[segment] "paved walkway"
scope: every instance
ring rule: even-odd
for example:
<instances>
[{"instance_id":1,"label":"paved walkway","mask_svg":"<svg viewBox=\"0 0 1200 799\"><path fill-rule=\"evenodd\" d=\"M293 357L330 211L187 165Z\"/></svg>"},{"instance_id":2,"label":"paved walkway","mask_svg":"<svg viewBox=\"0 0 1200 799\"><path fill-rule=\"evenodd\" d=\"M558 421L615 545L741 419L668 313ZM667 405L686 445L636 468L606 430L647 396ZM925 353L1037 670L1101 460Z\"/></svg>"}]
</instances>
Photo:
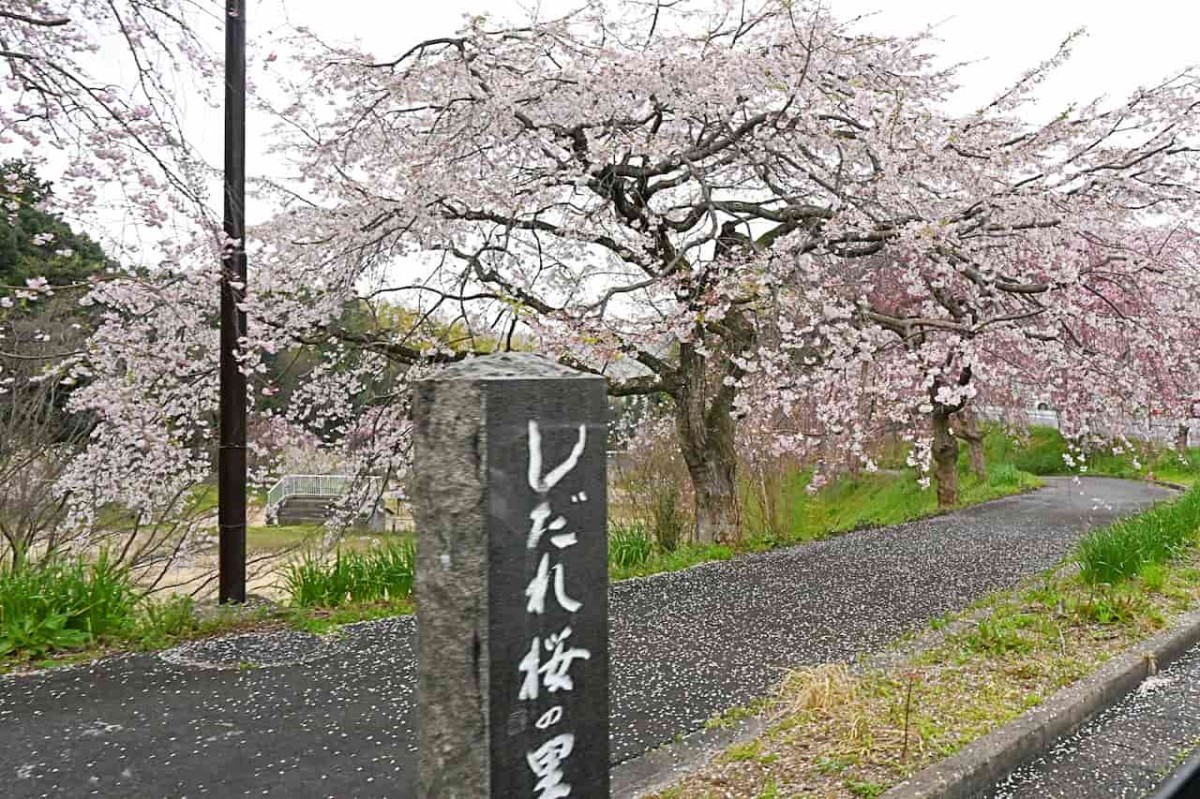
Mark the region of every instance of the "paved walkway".
<instances>
[{"instance_id":1,"label":"paved walkway","mask_svg":"<svg viewBox=\"0 0 1200 799\"><path fill-rule=\"evenodd\" d=\"M165 797L227 796L334 797L409 797L414 779L413 688L415 673L412 619L396 619L352 626L331 640L287 632L202 642L167 653L122 656L80 668L0 681L0 793L8 799L48 796ZM613 756L619 762L699 726L716 713L767 693L788 666L846 659L879 649L907 630L1058 562L1082 529L1143 507L1167 493L1146 484L1091 478L1051 480L1047 489L928 520L833 538L823 542L615 585L611 593L612 714ZM217 670L214 663L259 666Z\"/></svg>"},{"instance_id":2,"label":"paved walkway","mask_svg":"<svg viewBox=\"0 0 1200 799\"><path fill-rule=\"evenodd\" d=\"M989 799L1141 799L1162 783L1200 743L1200 647L1197 647L1094 719L1069 738L1063 739L1041 758L1015 772L990 795Z\"/></svg>"}]
</instances>

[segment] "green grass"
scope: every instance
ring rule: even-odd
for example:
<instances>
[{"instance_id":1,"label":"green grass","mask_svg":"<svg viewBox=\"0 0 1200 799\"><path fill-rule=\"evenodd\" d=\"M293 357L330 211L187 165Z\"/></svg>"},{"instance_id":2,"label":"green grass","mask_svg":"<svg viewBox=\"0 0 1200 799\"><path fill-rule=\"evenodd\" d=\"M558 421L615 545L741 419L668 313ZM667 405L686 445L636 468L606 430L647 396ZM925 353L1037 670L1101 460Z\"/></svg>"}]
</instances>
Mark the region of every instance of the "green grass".
<instances>
[{"instance_id":1,"label":"green grass","mask_svg":"<svg viewBox=\"0 0 1200 799\"><path fill-rule=\"evenodd\" d=\"M1147 469L1154 477L1158 479L1190 486L1200 483L1200 448L1190 448L1185 455L1169 450L1163 450L1154 455L1147 465Z\"/></svg>"},{"instance_id":2,"label":"green grass","mask_svg":"<svg viewBox=\"0 0 1200 799\"><path fill-rule=\"evenodd\" d=\"M331 608L352 604L368 604L406 600L411 597L415 572L415 548L412 539L401 539L363 552L338 549L332 560L309 554L297 563L289 564L284 571L285 588L293 606Z\"/></svg>"},{"instance_id":3,"label":"green grass","mask_svg":"<svg viewBox=\"0 0 1200 799\"><path fill-rule=\"evenodd\" d=\"M300 525L283 525L251 526L247 527L247 546L250 551L263 552L276 552L307 547L322 541L327 533L327 528L322 524L302 524ZM378 545L381 540L396 535L391 533L385 535L354 528L339 533L338 543L341 548L362 551L368 550Z\"/></svg>"},{"instance_id":4,"label":"green grass","mask_svg":"<svg viewBox=\"0 0 1200 799\"><path fill-rule=\"evenodd\" d=\"M664 550L644 526L633 524L613 524L609 539L609 574L614 581L663 572L676 571L707 562L728 560L739 554L764 551L821 539L852 530L897 524L939 513L935 491L922 489L913 471L881 472L842 477L810 496L806 490L811 473L796 471L787 475L778 483L772 505L786 510L771 521L761 509L761 500L743 486L743 524L748 535L738 544L679 544L671 551ZM967 506L1032 489L1040 485L1035 477L1002 463L990 468L988 481L982 482L969 474L960 475L960 506Z\"/></svg>"},{"instance_id":5,"label":"green grass","mask_svg":"<svg viewBox=\"0 0 1200 799\"><path fill-rule=\"evenodd\" d=\"M80 560L53 560L15 570L0 570L0 655L26 658L37 657L54 650L82 646L96 640L121 634L134 626L134 609L138 596L126 571L113 564L104 552L95 562Z\"/></svg>"},{"instance_id":6,"label":"green grass","mask_svg":"<svg viewBox=\"0 0 1200 799\"><path fill-rule=\"evenodd\" d=\"M1006 463L1021 471L1036 475L1054 475L1067 473L1067 465L1064 457L1068 451L1067 442L1056 429L1045 427L1031 427L1027 436L1017 438L1001 427L989 424L984 426L985 435L984 440L985 457L989 464Z\"/></svg>"},{"instance_id":7,"label":"green grass","mask_svg":"<svg viewBox=\"0 0 1200 799\"><path fill-rule=\"evenodd\" d=\"M1141 515L1119 521L1090 533L1077 544L1075 555L1084 581L1092 585L1113 585L1139 575L1150 581L1159 579L1156 568L1179 555L1187 548L1195 544L1200 523L1200 488L1193 488L1176 501L1161 504Z\"/></svg>"},{"instance_id":8,"label":"green grass","mask_svg":"<svg viewBox=\"0 0 1200 799\"><path fill-rule=\"evenodd\" d=\"M616 570L635 569L643 565L654 556L656 545L653 534L643 525L635 523L630 524L614 523L609 526L608 560L611 567Z\"/></svg>"},{"instance_id":9,"label":"green grass","mask_svg":"<svg viewBox=\"0 0 1200 799\"><path fill-rule=\"evenodd\" d=\"M353 605L345 605L334 608L291 608L282 616L292 628L320 635L330 634L343 625L412 614L415 608L411 598L400 598Z\"/></svg>"},{"instance_id":10,"label":"green grass","mask_svg":"<svg viewBox=\"0 0 1200 799\"><path fill-rule=\"evenodd\" d=\"M697 545L690 544L682 544L672 552L663 552L658 549L652 550L645 559L639 562L627 562L624 566L615 564L610 557L609 568L610 581L616 581L665 572L678 571L704 563L731 559L740 552L732 546L720 544Z\"/></svg>"},{"instance_id":11,"label":"green grass","mask_svg":"<svg viewBox=\"0 0 1200 799\"><path fill-rule=\"evenodd\" d=\"M117 566L103 553L95 561L55 559L27 565L16 571L0 570L0 670L40 662L65 652L93 653L108 647L143 649L161 648L189 635L227 626L227 619L203 620L196 614L194 602L190 596L174 596L159 600L144 597L134 584L127 570Z\"/></svg>"},{"instance_id":12,"label":"green grass","mask_svg":"<svg viewBox=\"0 0 1200 799\"><path fill-rule=\"evenodd\" d=\"M846 780L845 787L853 794L864 799L873 799L883 794L888 786L869 780Z\"/></svg>"},{"instance_id":13,"label":"green grass","mask_svg":"<svg viewBox=\"0 0 1200 799\"><path fill-rule=\"evenodd\" d=\"M893 525L938 513L936 492L922 489L911 469L898 472L865 473L838 479L811 496L805 491L810 478L808 472L796 472L783 482L774 506L786 509L782 519L771 521L763 511L759 497L747 492L745 499L745 523L751 539L761 539L767 547L775 543L787 544L821 539L831 534L862 528ZM998 463L990 467L987 481L979 481L964 468L960 470L960 506L975 504L1037 487L1040 483L1032 476L1007 463Z\"/></svg>"},{"instance_id":14,"label":"green grass","mask_svg":"<svg viewBox=\"0 0 1200 799\"><path fill-rule=\"evenodd\" d=\"M341 551L328 563L311 557L294 565L288 576L295 606L288 608L223 606L200 613L192 596L175 595L159 598L143 596L126 569L117 566L104 554L94 561L57 559L27 565L18 570L0 569L0 672L29 667L43 667L78 662L112 651L163 649L187 639L274 624L322 633L348 623L412 612L413 543L410 537L365 552Z\"/></svg>"},{"instance_id":15,"label":"green grass","mask_svg":"<svg viewBox=\"0 0 1200 799\"><path fill-rule=\"evenodd\" d=\"M283 525L247 526L247 548L254 551L278 551L305 546L320 541L327 531L323 524L312 524L308 525Z\"/></svg>"},{"instance_id":16,"label":"green grass","mask_svg":"<svg viewBox=\"0 0 1200 799\"><path fill-rule=\"evenodd\" d=\"M1168 447L1138 442L1135 451L1130 451L1127 445L1112 446L1108 445L1087 453L1084 462L1086 474L1137 479L1153 478L1188 485L1200 483L1200 448L1191 448L1184 456ZM1069 452L1068 443L1056 429L1045 427L1032 427L1027 436L1015 437L996 425L990 424L985 427L985 452L989 463L1007 463L1020 470L1036 475L1055 475L1078 474L1080 470L1069 465L1065 457Z\"/></svg>"}]
</instances>

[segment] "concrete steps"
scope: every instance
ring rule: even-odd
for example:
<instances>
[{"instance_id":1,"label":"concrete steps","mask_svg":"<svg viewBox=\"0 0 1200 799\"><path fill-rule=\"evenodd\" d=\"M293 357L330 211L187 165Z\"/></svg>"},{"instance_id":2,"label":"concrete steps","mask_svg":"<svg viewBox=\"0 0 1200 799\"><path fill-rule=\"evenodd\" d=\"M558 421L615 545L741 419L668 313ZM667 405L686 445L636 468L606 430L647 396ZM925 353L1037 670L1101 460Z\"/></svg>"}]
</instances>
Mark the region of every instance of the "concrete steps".
<instances>
[{"instance_id":1,"label":"concrete steps","mask_svg":"<svg viewBox=\"0 0 1200 799\"><path fill-rule=\"evenodd\" d=\"M329 518L330 509L336 498L312 496L297 495L286 498L280 505L276 518L279 525L295 525L322 524Z\"/></svg>"},{"instance_id":2,"label":"concrete steps","mask_svg":"<svg viewBox=\"0 0 1200 799\"><path fill-rule=\"evenodd\" d=\"M338 498L324 496L292 495L281 502L276 515L275 524L287 526L294 525L313 525L324 524L331 515L331 508ZM379 533L390 529L387 519L388 514L380 508L369 516L361 518L354 524Z\"/></svg>"}]
</instances>

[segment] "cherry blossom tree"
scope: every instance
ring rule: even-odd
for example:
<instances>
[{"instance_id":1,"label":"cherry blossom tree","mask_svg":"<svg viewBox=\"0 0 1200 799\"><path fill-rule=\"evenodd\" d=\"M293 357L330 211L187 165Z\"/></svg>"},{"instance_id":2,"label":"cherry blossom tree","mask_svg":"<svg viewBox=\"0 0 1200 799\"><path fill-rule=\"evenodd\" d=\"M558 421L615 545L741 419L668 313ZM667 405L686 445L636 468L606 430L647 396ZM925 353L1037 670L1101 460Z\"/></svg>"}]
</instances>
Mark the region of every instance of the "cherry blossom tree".
<instances>
[{"instance_id":1,"label":"cherry blossom tree","mask_svg":"<svg viewBox=\"0 0 1200 799\"><path fill-rule=\"evenodd\" d=\"M5 73L0 93L0 148L9 155L57 173L55 202L75 219L92 217L96 206L116 202L132 225L154 230L176 219L194 219L202 212L205 169L183 132L183 115L179 100L185 88L204 103L209 97L206 85L216 89L217 63L199 31L222 19L220 6L176 0L117 0L24 0L0 10L0 61Z\"/></svg>"},{"instance_id":2,"label":"cherry blossom tree","mask_svg":"<svg viewBox=\"0 0 1200 799\"><path fill-rule=\"evenodd\" d=\"M759 314L805 253L818 250L844 257L880 246L884 233L859 227L873 215L836 198L852 189L837 176L873 171L870 153L854 141L855 117L891 119L896 130L916 128L929 114L919 103L905 104L903 92L935 98L948 88L944 76L927 68L916 41L851 36L820 11L770 4L753 13L692 14L663 7L614 16L595 5L569 17L520 29L493 30L476 18L460 36L426 42L384 62L347 51L331 52L312 64L320 92L340 100L331 118L313 120L307 107L292 108L293 123L311 129L296 152L317 201L294 204L277 222L276 231L305 231L303 240L263 231L281 268L347 289L387 269L393 257L423 257L432 268L407 290L437 302L491 303L507 325L532 329L546 353L601 373L618 358L635 361L645 373L614 383L614 394L663 393L673 398L681 448L695 487L698 536L703 540L733 538L736 495L734 436L738 383L755 357ZM837 224L835 203L846 206L846 224ZM396 358L414 353L384 346ZM263 304L261 317L280 313Z\"/></svg>"},{"instance_id":3,"label":"cherry blossom tree","mask_svg":"<svg viewBox=\"0 0 1200 799\"><path fill-rule=\"evenodd\" d=\"M6 377L19 377L24 389L4 395L8 420L23 420L24 438L11 440L18 453L30 454L47 397L61 410L96 423L69 441L57 441L38 457L39 474L28 469L9 475L54 509L51 538L36 543L40 553L62 547L108 547L122 562L137 566L149 585L163 576L159 568L204 531L190 512L192 495L185 479L202 476L188 434L207 419L201 403L185 407L193 413L186 430L173 429L192 381L207 371L201 365L179 365L198 349L174 351L168 323L159 330L133 324L145 337L135 340L121 327L138 313L172 322L188 316L189 291L173 265L197 249L192 237L216 241L220 233L206 207L204 185L211 173L184 134L183 95L205 104L219 92L217 61L206 44L207 28L220 30L222 5L184 0L22 0L0 9L0 156L4 161L0 198L7 216L5 250L19 256L3 270L12 285L0 285L0 332L30 327L35 341L60 339L47 310L20 316L17 305L87 306L74 315L100 325L91 341L51 353L4 353L22 359ZM68 225L86 224L116 260L94 264L99 248L73 246ZM121 404L138 363L154 361L149 394ZM146 250L146 242L160 242L166 268L153 272L159 256ZM98 523L113 507L125 514L116 527ZM162 387L164 373L181 389L172 399ZM14 546L30 550L29 525ZM55 258L40 275L33 260ZM197 332L208 326L202 317L190 319ZM93 375L104 388L92 393ZM14 348L22 339L10 334L8 341ZM52 194L38 176L53 181Z\"/></svg>"},{"instance_id":4,"label":"cherry blossom tree","mask_svg":"<svg viewBox=\"0 0 1200 799\"><path fill-rule=\"evenodd\" d=\"M955 502L956 419L977 395L1014 408L1018 382L1060 390L1071 418L1092 419L1114 395L1133 414L1145 383L1110 339L1148 345L1165 336L1182 352L1190 330L1176 311L1194 285L1177 274L1178 262L1129 244L1138 231L1190 216L1195 198L1196 75L1184 71L1121 102L1080 104L1039 125L1021 116L1038 84L1066 58L1070 43L976 113L954 118L942 110L956 76L930 63L931 40L859 34L818 7L778 0L587 4L573 15L508 27L471 17L461 32L382 56L302 41L295 103L281 110L280 148L299 173L271 194L281 213L254 232L246 309L253 323L241 357L254 382L256 409L318 434L360 468L401 475L406 459L405 382L438 363L523 340L554 359L610 377L612 394L666 396L694 495L697 540L737 537L737 426L750 422L774 431L779 450L805 453L834 442L869 466L872 437L880 430L903 430L913 443L912 463L934 470L943 504ZM205 240L175 255L171 269L152 279L106 282L90 295L110 316L81 365L92 381L77 402L99 413L97 442L76 473L80 480L111 459L122 465L107 490L132 494L201 474L215 399L206 361L215 351L213 274L220 243ZM270 406L269 361L297 346L320 347L322 364L281 409ZM408 309L409 325L347 325L347 308L386 302Z\"/></svg>"},{"instance_id":5,"label":"cherry blossom tree","mask_svg":"<svg viewBox=\"0 0 1200 799\"><path fill-rule=\"evenodd\" d=\"M1128 361L1140 371L1148 388L1147 418L1161 427L1173 426L1173 444L1180 457L1187 457L1191 428L1200 416L1200 386L1196 383L1200 368L1200 342L1197 335L1200 325L1195 282L1200 268L1195 231L1182 229L1168 231L1149 244L1159 259L1168 262L1169 266L1150 275L1157 283L1154 294L1155 304L1143 313L1153 320L1154 335L1130 344ZM1164 336L1160 329L1168 324L1176 328Z\"/></svg>"},{"instance_id":6,"label":"cherry blossom tree","mask_svg":"<svg viewBox=\"0 0 1200 799\"><path fill-rule=\"evenodd\" d=\"M854 33L823 10L796 2L589 5L566 17L503 28L474 17L458 35L427 41L388 57L308 46L306 90L330 98L320 109L300 101L284 111L287 154L299 163L302 183L279 195L287 210L262 230L261 280L270 288L249 301L255 315L275 336L317 330L336 335L334 316L347 299L364 289L404 293L414 308L457 307L500 330L530 330L544 352L582 368L607 374L617 361L633 361L641 372L612 381L613 394L662 393L672 398L681 450L693 482L699 540L736 536L736 420L754 411L752 396L775 408L823 386L838 400L822 403L822 427L833 432L861 428L865 369L888 415L911 425L927 419L933 433L918 444L938 463L947 503L955 501L949 466L959 451L950 426L991 368L987 352L1019 340L1033 353L1059 349L1085 305L1070 299L1094 292L1093 252L1118 251L1124 232L1147 214L1185 214L1194 201L1197 76L1184 71L1118 104L1079 104L1040 126L1018 115L1040 81L1066 58L1070 44L975 114L953 119L939 109L954 87L954 73L930 65L927 37L893 38ZM457 356L384 337L356 342L413 364Z\"/></svg>"},{"instance_id":7,"label":"cherry blossom tree","mask_svg":"<svg viewBox=\"0 0 1200 799\"><path fill-rule=\"evenodd\" d=\"M852 429L860 437L850 446L858 447L873 418L861 410L866 402L885 413L873 422L916 428L917 412L928 419L929 436L917 449L928 454L943 506L956 502L958 438L979 439L972 420L960 420L958 432L951 429L952 419L977 402L1023 426L1035 400L1052 400L1069 435L1121 438L1144 424L1154 408L1171 396L1163 386L1164 366L1183 384L1196 373L1194 307L1200 288L1193 262L1168 243L1180 231L1145 227L1133 234L1111 226L1100 229L1107 238L1080 234L1073 244L1066 230L1061 244L1040 234L1044 249L1029 251L1044 259L1072 257L1065 280L1062 261L1046 260L1026 267L1023 291L972 295L972 278L906 291L887 278L905 274L875 258L858 264L851 293L873 315L886 317L878 328L891 334L868 342L857 339L828 345L835 356L825 363L845 362L843 370L815 369L805 374L800 389L791 384L789 392L833 396L821 418L827 421L811 438ZM883 294L862 296L854 293L873 279L883 280ZM977 474L984 471L981 451L971 458ZM991 248L987 261L994 265L1005 249ZM854 379L860 368L871 380Z\"/></svg>"}]
</instances>

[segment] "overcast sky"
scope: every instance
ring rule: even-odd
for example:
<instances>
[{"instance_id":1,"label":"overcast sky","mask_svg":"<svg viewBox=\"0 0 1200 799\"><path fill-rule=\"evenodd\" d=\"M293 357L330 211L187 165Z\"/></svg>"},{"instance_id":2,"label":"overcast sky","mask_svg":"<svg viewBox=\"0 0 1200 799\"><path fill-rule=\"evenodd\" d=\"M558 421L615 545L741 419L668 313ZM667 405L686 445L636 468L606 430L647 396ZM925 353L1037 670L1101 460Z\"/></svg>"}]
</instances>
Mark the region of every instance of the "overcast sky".
<instances>
[{"instance_id":1,"label":"overcast sky","mask_svg":"<svg viewBox=\"0 0 1200 799\"><path fill-rule=\"evenodd\" d=\"M1032 0L830 0L827 4L841 19L870 14L861 27L880 33L912 33L933 25L942 42L939 51L950 61L980 61L964 74L965 92L973 103L985 99L1027 67L1047 57L1070 31L1085 26L1090 35L1077 49L1071 64L1046 92L1057 103L1078 95L1120 94L1182 66L1200 61L1200 4L1186 0ZM306 25L334 40L357 41L380 56L393 54L419 40L456 31L465 14L486 11L497 18L526 15L522 11L538 5L548 13L578 5L570 0L544 0L539 4L514 0L250 0L250 30L280 29L288 24Z\"/></svg>"},{"instance_id":2,"label":"overcast sky","mask_svg":"<svg viewBox=\"0 0 1200 799\"><path fill-rule=\"evenodd\" d=\"M1116 98L1199 60L1200 4L1183 0L998 0L827 0L835 15L844 19L863 16L859 30L904 35L932 27L939 41L935 49L944 63L971 62L959 75L963 88L949 110L966 112L985 102L1029 68L1052 55L1059 44L1073 29L1086 28L1089 34L1076 46L1073 59L1039 90L1045 102L1025 112L1049 119L1061 112L1067 103L1104 95ZM528 19L529 9L539 5L544 17L578 6L578 0L541 0L540 4L519 0L248 0L248 35L261 56L293 28L306 25L331 43L356 41L379 58L393 57L421 39L451 34L461 27L464 15L487 11L495 19ZM186 114L194 138L213 164L220 164L222 145L220 110L189 103ZM281 176L279 167L264 156L271 118L252 111L248 123L250 176ZM261 221L271 209L250 207L250 222ZM266 89L272 77L264 73L257 82ZM219 204L219 188L214 185L213 201Z\"/></svg>"},{"instance_id":3,"label":"overcast sky","mask_svg":"<svg viewBox=\"0 0 1200 799\"><path fill-rule=\"evenodd\" d=\"M995 3L966 0L828 0L834 14L843 19L863 17L858 28L880 33L908 34L932 27L939 41L936 50L945 63L970 62L961 73L962 89L951 110L968 111L989 100L1031 66L1052 55L1061 41L1074 29L1086 28L1089 34L1076 46L1074 57L1039 92L1045 99L1040 108L1027 111L1049 118L1060 113L1068 102L1104 95L1116 98L1192 63L1200 62L1200 4L1183 0L1004 0ZM380 58L396 55L421 39L450 34L460 28L465 15L487 11L496 19L526 19L531 8L539 7L544 16L578 6L577 0L543 0L539 3L517 0L249 0L248 23L252 40L258 37L262 45L293 27L307 26L331 42L357 42ZM207 125L206 150L220 156L220 126ZM266 131L269 119L251 119L251 141Z\"/></svg>"}]
</instances>

